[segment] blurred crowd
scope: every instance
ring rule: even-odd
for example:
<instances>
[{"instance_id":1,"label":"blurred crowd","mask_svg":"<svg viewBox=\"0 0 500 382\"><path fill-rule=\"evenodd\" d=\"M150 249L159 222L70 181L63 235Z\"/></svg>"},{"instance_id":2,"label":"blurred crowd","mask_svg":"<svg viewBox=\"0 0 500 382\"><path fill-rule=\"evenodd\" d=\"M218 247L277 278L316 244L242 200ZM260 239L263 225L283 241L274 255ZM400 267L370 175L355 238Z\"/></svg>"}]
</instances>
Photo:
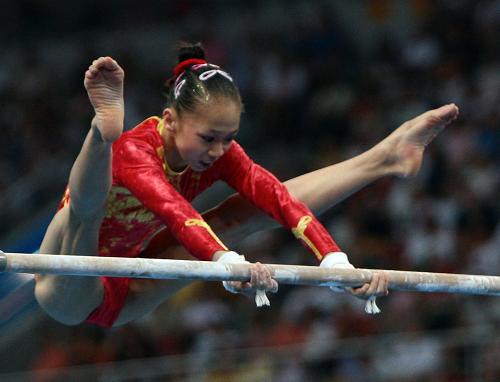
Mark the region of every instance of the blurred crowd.
<instances>
[{"instance_id":1,"label":"blurred crowd","mask_svg":"<svg viewBox=\"0 0 500 382\"><path fill-rule=\"evenodd\" d=\"M32 0L12 3L3 9L1 28L0 93L0 124L4 136L0 143L0 192L7 192L13 183L41 174L52 176L58 163L72 163L90 123L91 111L82 83L84 70L96 55L113 55L126 70L126 124L129 129L148 116L162 113L162 86L174 63L174 43L180 39L202 41L211 61L227 69L239 85L245 106L240 141L254 159L284 179L351 157L375 144L401 123L433 107L452 102L460 106L460 117L427 149L423 167L416 179L385 179L370 185L320 217L356 267L497 275L500 269L500 45L500 0L469 1L391 0L351 2L321 1L278 1L229 2L180 1L176 2L78 1L73 5ZM384 313L374 318L364 315L361 301L318 288L284 287L271 298L271 309L258 310L245 298L226 294L220 285L195 283L151 316L133 325L108 331L87 327L65 328L49 320L43 324L43 335L32 333L40 342L40 350L26 359L26 368L34 369L188 353L190 361L186 367L195 375L217 364L218 372L202 374L206 380L336 381L468 381L466 354L477 356L474 373L482 380L499 380L500 367L493 357L500 345L494 328L500 323L500 304L493 298L395 292L379 302ZM252 235L237 249L250 259L275 263L314 264L312 257L284 230ZM68 173L59 176L19 210L7 211L9 219L20 219L32 209L58 199ZM434 333L470 327L491 340L484 346L458 345L450 349ZM400 334L398 341L364 341L363 351L345 345L347 339ZM295 349L274 363L262 357L269 347ZM244 358L247 368L230 369L235 357ZM1 219L0 232L6 233L13 220Z\"/></svg>"}]
</instances>

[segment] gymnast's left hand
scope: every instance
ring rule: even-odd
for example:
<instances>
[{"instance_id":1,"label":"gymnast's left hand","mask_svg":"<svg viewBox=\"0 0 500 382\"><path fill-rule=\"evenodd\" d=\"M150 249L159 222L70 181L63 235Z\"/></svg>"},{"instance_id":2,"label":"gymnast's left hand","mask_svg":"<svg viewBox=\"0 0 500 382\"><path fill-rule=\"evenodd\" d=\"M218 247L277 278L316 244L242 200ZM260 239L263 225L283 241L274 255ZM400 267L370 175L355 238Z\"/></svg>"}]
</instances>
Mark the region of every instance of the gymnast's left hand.
<instances>
[{"instance_id":1,"label":"gymnast's left hand","mask_svg":"<svg viewBox=\"0 0 500 382\"><path fill-rule=\"evenodd\" d=\"M389 293L388 289L389 279L388 275L382 271L377 272L373 272L373 275L371 281L362 285L361 287L351 288L346 288L346 290L356 297L366 300L375 297L387 296Z\"/></svg>"},{"instance_id":2,"label":"gymnast's left hand","mask_svg":"<svg viewBox=\"0 0 500 382\"><path fill-rule=\"evenodd\" d=\"M378 272L374 272L372 278L369 283L366 283L359 287L352 287L330 286L332 290L337 292L346 291L358 298L366 300L365 311L369 314L375 314L380 313L380 310L376 304L376 297L385 296L389 293L388 289L389 279L388 275L382 271ZM320 267L331 268L356 269L349 261L346 254L342 252L335 252L327 254L320 264Z\"/></svg>"}]
</instances>

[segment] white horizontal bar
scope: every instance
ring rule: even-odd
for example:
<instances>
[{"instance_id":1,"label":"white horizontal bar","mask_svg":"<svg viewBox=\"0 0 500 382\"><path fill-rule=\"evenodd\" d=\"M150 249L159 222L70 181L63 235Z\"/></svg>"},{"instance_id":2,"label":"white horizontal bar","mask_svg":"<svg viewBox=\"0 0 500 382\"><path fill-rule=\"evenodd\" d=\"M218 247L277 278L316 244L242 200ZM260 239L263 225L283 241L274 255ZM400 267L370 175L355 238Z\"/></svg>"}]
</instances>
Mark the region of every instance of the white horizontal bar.
<instances>
[{"instance_id":1,"label":"white horizontal bar","mask_svg":"<svg viewBox=\"0 0 500 382\"><path fill-rule=\"evenodd\" d=\"M181 279L215 281L229 280L244 281L250 278L250 264L224 264L215 262L142 258L125 258L89 256L52 255L13 253L0 254L0 271L22 273L86 276L103 276L160 279ZM328 269L311 266L267 264L275 280L282 284L326 286L329 282L344 286L358 286L370 281L374 271L385 271L389 277L389 289L394 290L429 292L438 292L500 296L500 277L494 276L455 274L385 270L357 269Z\"/></svg>"}]
</instances>

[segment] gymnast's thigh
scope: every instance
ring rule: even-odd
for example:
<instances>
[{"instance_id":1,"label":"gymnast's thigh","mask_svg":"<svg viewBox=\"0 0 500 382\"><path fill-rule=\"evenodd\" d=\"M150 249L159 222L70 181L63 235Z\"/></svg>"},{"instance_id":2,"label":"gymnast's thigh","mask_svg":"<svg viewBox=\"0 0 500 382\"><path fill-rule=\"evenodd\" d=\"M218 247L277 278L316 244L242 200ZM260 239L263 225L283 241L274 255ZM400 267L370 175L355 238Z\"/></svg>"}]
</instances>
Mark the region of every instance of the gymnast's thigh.
<instances>
[{"instance_id":1,"label":"gymnast's thigh","mask_svg":"<svg viewBox=\"0 0 500 382\"><path fill-rule=\"evenodd\" d=\"M36 283L35 296L41 307L52 317L58 321L68 325L74 325L83 322L103 301L104 288L101 279L97 277L54 275L48 274L36 274L35 279ZM56 254L77 256L82 255L98 255L98 249L99 221L84 221L76 217L67 205L56 213L48 228L40 249L41 254Z\"/></svg>"},{"instance_id":2,"label":"gymnast's thigh","mask_svg":"<svg viewBox=\"0 0 500 382\"><path fill-rule=\"evenodd\" d=\"M99 231L104 214L82 219L78 217L73 213L69 204L67 204L56 213L48 227L40 248L40 253L78 255L84 255L93 256L98 255L98 247Z\"/></svg>"}]
</instances>

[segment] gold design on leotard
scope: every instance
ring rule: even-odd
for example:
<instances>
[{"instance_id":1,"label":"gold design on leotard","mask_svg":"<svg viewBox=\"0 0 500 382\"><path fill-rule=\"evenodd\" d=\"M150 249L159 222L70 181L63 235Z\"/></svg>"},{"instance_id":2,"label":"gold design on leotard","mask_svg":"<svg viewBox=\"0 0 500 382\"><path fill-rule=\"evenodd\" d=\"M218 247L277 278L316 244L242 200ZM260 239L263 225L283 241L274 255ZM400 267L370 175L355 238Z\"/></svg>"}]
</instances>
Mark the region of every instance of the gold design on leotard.
<instances>
[{"instance_id":1,"label":"gold design on leotard","mask_svg":"<svg viewBox=\"0 0 500 382\"><path fill-rule=\"evenodd\" d=\"M165 151L164 146L161 146L156 149L157 156L161 159L162 163L163 169L169 181L174 187L178 192L182 192L181 187L181 178L188 168L188 166L180 172L175 171L171 169L167 162L165 155ZM165 129L164 124L164 120L157 117L153 117L160 119L156 128L161 137L163 138L163 134Z\"/></svg>"},{"instance_id":2,"label":"gold design on leotard","mask_svg":"<svg viewBox=\"0 0 500 382\"><path fill-rule=\"evenodd\" d=\"M299 221L297 226L291 230L295 237L302 240L311 248L318 260L322 260L323 257L320 252L309 238L306 236L305 231L312 220L313 220L311 216L306 215L301 217Z\"/></svg>"},{"instance_id":3,"label":"gold design on leotard","mask_svg":"<svg viewBox=\"0 0 500 382\"><path fill-rule=\"evenodd\" d=\"M69 204L70 198L70 191L68 186L65 190L64 194L61 201L61 206L65 206L65 205Z\"/></svg>"},{"instance_id":4,"label":"gold design on leotard","mask_svg":"<svg viewBox=\"0 0 500 382\"><path fill-rule=\"evenodd\" d=\"M163 119L156 116L153 116L152 119L158 120L157 129L157 130L161 137L162 135L163 137L164 127L164 121Z\"/></svg>"},{"instance_id":5,"label":"gold design on leotard","mask_svg":"<svg viewBox=\"0 0 500 382\"><path fill-rule=\"evenodd\" d=\"M212 237L226 250L228 250L228 249L217 236L206 222L200 219L189 219L185 221L185 226L197 226L205 228Z\"/></svg>"},{"instance_id":6,"label":"gold design on leotard","mask_svg":"<svg viewBox=\"0 0 500 382\"><path fill-rule=\"evenodd\" d=\"M159 158L161 159L164 171L167 173L167 163L166 165L164 146L162 145L156 149L156 152ZM157 130L160 136L163 138L164 127L164 123L163 119L158 118Z\"/></svg>"},{"instance_id":7,"label":"gold design on leotard","mask_svg":"<svg viewBox=\"0 0 500 382\"><path fill-rule=\"evenodd\" d=\"M151 223L155 222L155 217L154 213L145 208L143 204L126 188L117 186L113 186L110 191L107 202L106 218L114 218L120 221L129 223L131 229L133 227L132 221L136 221L142 223Z\"/></svg>"}]
</instances>

